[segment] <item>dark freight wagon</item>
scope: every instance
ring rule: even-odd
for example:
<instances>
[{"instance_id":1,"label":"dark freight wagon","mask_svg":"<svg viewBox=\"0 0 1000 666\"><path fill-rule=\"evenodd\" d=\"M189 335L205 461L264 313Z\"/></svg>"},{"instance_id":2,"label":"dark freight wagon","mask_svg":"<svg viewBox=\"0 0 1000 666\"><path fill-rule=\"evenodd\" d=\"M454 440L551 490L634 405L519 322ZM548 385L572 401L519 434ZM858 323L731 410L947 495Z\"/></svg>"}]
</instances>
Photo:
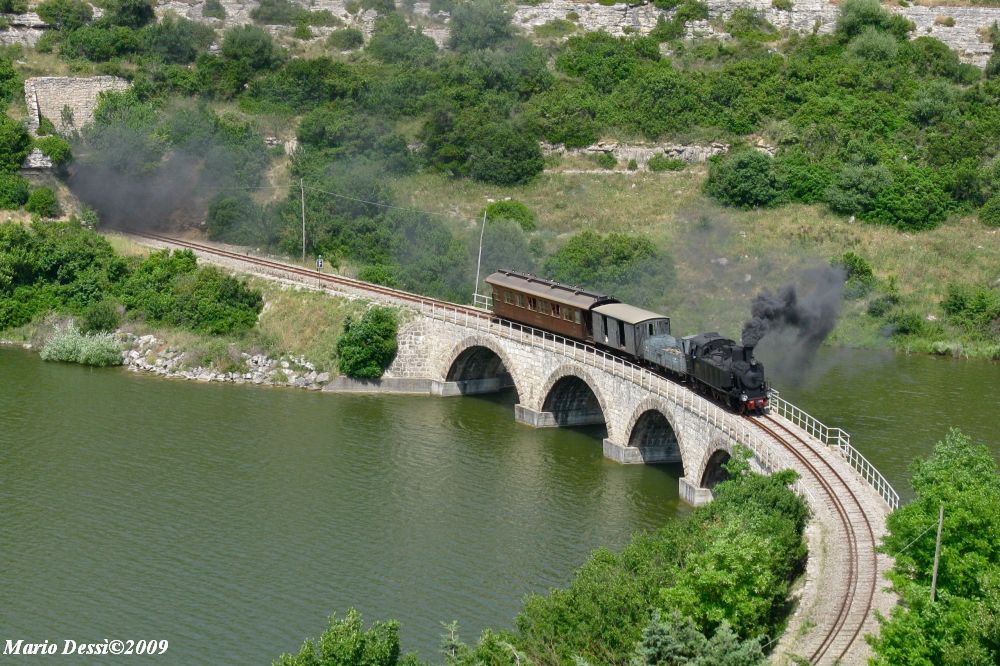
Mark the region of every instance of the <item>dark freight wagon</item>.
<instances>
[{"instance_id":1,"label":"dark freight wagon","mask_svg":"<svg viewBox=\"0 0 1000 666\"><path fill-rule=\"evenodd\" d=\"M646 339L657 336L670 334L670 320L662 315L630 305L622 303L611 303L593 307L593 340L598 344L618 350L624 351L633 356L639 356Z\"/></svg>"},{"instance_id":2,"label":"dark freight wagon","mask_svg":"<svg viewBox=\"0 0 1000 666\"><path fill-rule=\"evenodd\" d=\"M598 305L618 302L611 297L525 274L508 271L499 271L486 278L486 282L492 286L493 311L499 316L571 338L590 341L592 337L590 309Z\"/></svg>"}]
</instances>

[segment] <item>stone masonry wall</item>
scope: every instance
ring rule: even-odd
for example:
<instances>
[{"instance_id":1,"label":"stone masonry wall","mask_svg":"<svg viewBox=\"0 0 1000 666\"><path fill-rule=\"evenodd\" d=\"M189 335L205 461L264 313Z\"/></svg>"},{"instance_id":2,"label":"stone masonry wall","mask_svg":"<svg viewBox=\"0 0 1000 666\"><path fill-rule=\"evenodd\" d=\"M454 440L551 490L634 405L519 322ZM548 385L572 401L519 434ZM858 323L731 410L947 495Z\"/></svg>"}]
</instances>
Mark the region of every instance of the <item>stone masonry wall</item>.
<instances>
[{"instance_id":1,"label":"stone masonry wall","mask_svg":"<svg viewBox=\"0 0 1000 666\"><path fill-rule=\"evenodd\" d=\"M25 99L28 110L28 127L33 132L37 132L41 115L49 119L60 133L69 134L79 130L93 120L99 93L108 90L124 91L129 88L129 83L123 79L111 76L97 76L93 77L39 77L26 79L24 85ZM70 117L64 117L63 110L68 107Z\"/></svg>"}]
</instances>

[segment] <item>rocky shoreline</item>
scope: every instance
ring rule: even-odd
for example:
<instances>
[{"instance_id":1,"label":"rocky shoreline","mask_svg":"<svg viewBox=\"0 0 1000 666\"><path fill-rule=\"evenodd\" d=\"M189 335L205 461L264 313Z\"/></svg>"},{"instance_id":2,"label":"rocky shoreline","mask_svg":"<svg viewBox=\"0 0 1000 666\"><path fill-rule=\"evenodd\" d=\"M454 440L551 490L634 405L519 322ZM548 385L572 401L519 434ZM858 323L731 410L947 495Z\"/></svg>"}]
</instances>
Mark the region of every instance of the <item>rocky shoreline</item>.
<instances>
[{"instance_id":1,"label":"rocky shoreline","mask_svg":"<svg viewBox=\"0 0 1000 666\"><path fill-rule=\"evenodd\" d=\"M148 373L171 378L207 382L226 382L230 383L293 387L320 391L331 379L330 373L317 371L313 364L306 359L293 357L274 359L264 354L251 354L241 351L238 364L244 366L236 370L222 371L203 366L187 367L186 351L174 347L152 335L135 336L124 332L121 336L126 348L122 353L122 366L131 371Z\"/></svg>"}]
</instances>

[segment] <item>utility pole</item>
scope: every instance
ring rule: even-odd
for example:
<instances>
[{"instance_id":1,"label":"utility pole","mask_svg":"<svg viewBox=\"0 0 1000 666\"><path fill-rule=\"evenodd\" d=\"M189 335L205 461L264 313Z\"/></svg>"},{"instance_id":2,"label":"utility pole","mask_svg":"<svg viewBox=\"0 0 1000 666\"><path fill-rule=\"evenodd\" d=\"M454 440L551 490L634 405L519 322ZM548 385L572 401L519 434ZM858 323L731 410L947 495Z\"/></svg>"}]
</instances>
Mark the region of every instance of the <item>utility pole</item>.
<instances>
[{"instance_id":1,"label":"utility pole","mask_svg":"<svg viewBox=\"0 0 1000 666\"><path fill-rule=\"evenodd\" d=\"M301 214L302 228L302 258L301 260L303 264L305 263L306 251L306 238L305 215L304 186L304 179L300 177Z\"/></svg>"},{"instance_id":2,"label":"utility pole","mask_svg":"<svg viewBox=\"0 0 1000 666\"><path fill-rule=\"evenodd\" d=\"M938 570L940 554L944 506L942 501L939 511L939 520L937 530L936 542L931 587L931 598L932 604L935 600Z\"/></svg>"},{"instance_id":3,"label":"utility pole","mask_svg":"<svg viewBox=\"0 0 1000 666\"><path fill-rule=\"evenodd\" d=\"M487 213L488 205L484 212L480 238L477 265L476 279L474 289L474 301L473 306L477 305L476 298L478 295L478 289L480 282L481 261L485 229L487 218Z\"/></svg>"}]
</instances>

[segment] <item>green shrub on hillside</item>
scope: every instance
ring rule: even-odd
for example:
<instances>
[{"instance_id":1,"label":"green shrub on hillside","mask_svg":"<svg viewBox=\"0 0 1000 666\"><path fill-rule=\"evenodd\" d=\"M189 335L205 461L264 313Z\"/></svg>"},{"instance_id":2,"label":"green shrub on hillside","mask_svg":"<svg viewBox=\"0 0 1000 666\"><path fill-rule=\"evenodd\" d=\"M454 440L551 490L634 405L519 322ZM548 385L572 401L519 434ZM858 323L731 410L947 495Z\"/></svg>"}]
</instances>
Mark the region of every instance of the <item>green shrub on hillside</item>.
<instances>
[{"instance_id":1,"label":"green shrub on hillside","mask_svg":"<svg viewBox=\"0 0 1000 666\"><path fill-rule=\"evenodd\" d=\"M1000 194L993 194L986 202L979 211L979 220L985 225L993 227L1000 227Z\"/></svg>"},{"instance_id":2,"label":"green shrub on hillside","mask_svg":"<svg viewBox=\"0 0 1000 666\"><path fill-rule=\"evenodd\" d=\"M43 360L50 361L69 362L102 367L122 364L121 346L111 333L98 333L86 334L81 332L71 324L66 328L54 333L41 349L40 355Z\"/></svg>"},{"instance_id":3,"label":"green shrub on hillside","mask_svg":"<svg viewBox=\"0 0 1000 666\"><path fill-rule=\"evenodd\" d=\"M55 218L61 216L61 210L56 193L50 187L40 187L31 191L25 206L25 210L45 218Z\"/></svg>"},{"instance_id":4,"label":"green shrub on hillside","mask_svg":"<svg viewBox=\"0 0 1000 666\"><path fill-rule=\"evenodd\" d=\"M491 203L485 208L485 213L489 221L509 220L515 222L525 231L531 231L535 229L536 217L530 208L525 204L516 200L504 200Z\"/></svg>"},{"instance_id":5,"label":"green shrub on hillside","mask_svg":"<svg viewBox=\"0 0 1000 666\"><path fill-rule=\"evenodd\" d=\"M30 190L30 186L27 180L19 174L15 173L6 173L0 172L0 209L4 209L11 210L19 208L27 202Z\"/></svg>"},{"instance_id":6,"label":"green shrub on hillside","mask_svg":"<svg viewBox=\"0 0 1000 666\"><path fill-rule=\"evenodd\" d=\"M941 306L949 320L971 332L982 335L990 335L1000 338L1000 290L964 284L950 284Z\"/></svg>"},{"instance_id":7,"label":"green shrub on hillside","mask_svg":"<svg viewBox=\"0 0 1000 666\"><path fill-rule=\"evenodd\" d=\"M200 53L206 52L215 38L215 31L208 26L183 18L168 15L158 22L145 27L141 32L142 45L145 52L160 57L164 62L183 64L193 62Z\"/></svg>"},{"instance_id":8,"label":"green shrub on hillside","mask_svg":"<svg viewBox=\"0 0 1000 666\"><path fill-rule=\"evenodd\" d=\"M90 305L84 310L80 324L84 333L107 332L114 332L120 324L120 318L118 310L118 303L112 298L106 298Z\"/></svg>"},{"instance_id":9,"label":"green shrub on hillside","mask_svg":"<svg viewBox=\"0 0 1000 666\"><path fill-rule=\"evenodd\" d=\"M62 166L71 161L72 157L71 147L68 141L58 136L46 136L35 140L35 146L45 155L50 158L56 167Z\"/></svg>"},{"instance_id":10,"label":"green shrub on hillside","mask_svg":"<svg viewBox=\"0 0 1000 666\"><path fill-rule=\"evenodd\" d=\"M392 308L374 307L365 312L361 319L356 321L349 319L345 322L344 330L337 342L338 366L341 373L349 377L363 379L376 379L382 376L396 355L398 319L396 313Z\"/></svg>"},{"instance_id":11,"label":"green shrub on hillside","mask_svg":"<svg viewBox=\"0 0 1000 666\"><path fill-rule=\"evenodd\" d=\"M74 30L90 22L93 17L93 11L91 5L83 0L45 0L36 7L37 13L45 22L59 30Z\"/></svg>"},{"instance_id":12,"label":"green shrub on hillside","mask_svg":"<svg viewBox=\"0 0 1000 666\"><path fill-rule=\"evenodd\" d=\"M709 165L709 174L705 187L706 192L723 203L740 208L748 208L769 207L778 202L780 193L773 160L770 156L755 149L748 148L733 151L726 155L713 157Z\"/></svg>"},{"instance_id":13,"label":"green shrub on hillside","mask_svg":"<svg viewBox=\"0 0 1000 666\"><path fill-rule=\"evenodd\" d=\"M850 298L858 298L870 293L875 286L876 280L871 264L862 257L853 252L848 252L830 261L832 266L841 268L844 272L846 280L845 287L845 295Z\"/></svg>"},{"instance_id":14,"label":"green shrub on hillside","mask_svg":"<svg viewBox=\"0 0 1000 666\"><path fill-rule=\"evenodd\" d=\"M225 9L219 0L206 0L202 8L202 15L206 17L219 19L221 20L225 18L226 14Z\"/></svg>"},{"instance_id":15,"label":"green shrub on hillside","mask_svg":"<svg viewBox=\"0 0 1000 666\"><path fill-rule=\"evenodd\" d=\"M466 0L460 4L457 4L451 9L449 47L458 51L477 50L491 48L513 36L513 28L511 24L511 12L505 3L495 2L495 0Z\"/></svg>"},{"instance_id":16,"label":"green shrub on hillside","mask_svg":"<svg viewBox=\"0 0 1000 666\"><path fill-rule=\"evenodd\" d=\"M206 225L209 238L244 245L266 245L270 239L266 227L263 209L245 192L219 194L210 202L206 218Z\"/></svg>"},{"instance_id":17,"label":"green shrub on hillside","mask_svg":"<svg viewBox=\"0 0 1000 666\"><path fill-rule=\"evenodd\" d=\"M118 57L137 52L140 46L137 32L126 27L119 26L87 25L68 33L60 44L60 54L69 57L82 57L95 62L103 62Z\"/></svg>"},{"instance_id":18,"label":"green shrub on hillside","mask_svg":"<svg viewBox=\"0 0 1000 666\"><path fill-rule=\"evenodd\" d=\"M31 148L31 138L24 125L3 114L0 118L0 171L11 172L18 170Z\"/></svg>"},{"instance_id":19,"label":"green shrub on hillside","mask_svg":"<svg viewBox=\"0 0 1000 666\"><path fill-rule=\"evenodd\" d=\"M129 28L138 29L155 20L155 12L153 7L152 0L105 0L104 4L105 12L102 22L107 24Z\"/></svg>"},{"instance_id":20,"label":"green shrub on hillside","mask_svg":"<svg viewBox=\"0 0 1000 666\"><path fill-rule=\"evenodd\" d=\"M341 50L352 50L363 46L364 42L364 37L362 32L355 28L344 28L331 32L326 41L326 45L330 48Z\"/></svg>"}]
</instances>

